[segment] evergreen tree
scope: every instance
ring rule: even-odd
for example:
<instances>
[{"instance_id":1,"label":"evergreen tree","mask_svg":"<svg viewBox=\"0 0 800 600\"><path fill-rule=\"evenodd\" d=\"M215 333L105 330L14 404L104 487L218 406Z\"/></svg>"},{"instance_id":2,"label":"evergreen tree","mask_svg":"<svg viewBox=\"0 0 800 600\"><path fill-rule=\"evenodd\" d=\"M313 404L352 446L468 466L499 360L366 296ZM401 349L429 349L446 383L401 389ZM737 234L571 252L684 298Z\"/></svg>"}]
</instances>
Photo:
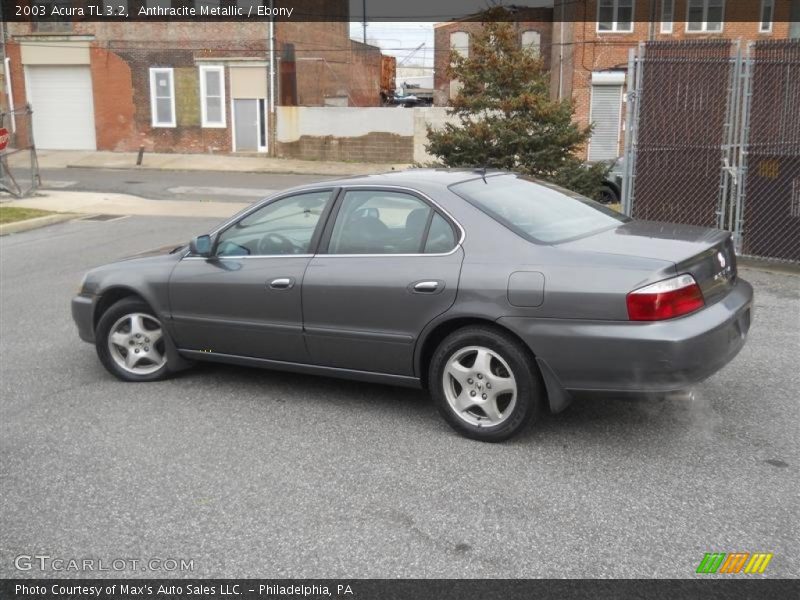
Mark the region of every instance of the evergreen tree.
<instances>
[{"instance_id":1,"label":"evergreen tree","mask_svg":"<svg viewBox=\"0 0 800 600\"><path fill-rule=\"evenodd\" d=\"M452 100L448 114L458 117L457 123L448 123L441 129L428 128L428 151L448 167L482 167L512 170L549 181L590 197L596 196L610 166L603 163L587 166L574 153L588 141L592 128L582 128L573 122L573 106L571 100L553 101L549 96L549 72L540 56L530 49L521 47L518 29L504 8L493 8L484 13L484 27L473 36L467 58L453 50L447 72L448 78L458 80L460 89Z\"/></svg>"}]
</instances>

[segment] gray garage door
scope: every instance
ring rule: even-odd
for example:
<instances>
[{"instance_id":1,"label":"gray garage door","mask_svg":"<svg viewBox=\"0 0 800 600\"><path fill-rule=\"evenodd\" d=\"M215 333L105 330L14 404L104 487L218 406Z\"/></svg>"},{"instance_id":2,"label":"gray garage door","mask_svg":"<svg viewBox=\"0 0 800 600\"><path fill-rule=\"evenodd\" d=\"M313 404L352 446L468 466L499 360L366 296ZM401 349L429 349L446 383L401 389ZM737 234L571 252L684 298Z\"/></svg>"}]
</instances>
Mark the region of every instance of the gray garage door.
<instances>
[{"instance_id":1,"label":"gray garage door","mask_svg":"<svg viewBox=\"0 0 800 600\"><path fill-rule=\"evenodd\" d=\"M601 83L593 83L592 90L590 119L594 126L589 148L589 161L595 161L613 159L619 155L620 129L621 125L622 87L621 83L610 83L617 78L599 78Z\"/></svg>"}]
</instances>

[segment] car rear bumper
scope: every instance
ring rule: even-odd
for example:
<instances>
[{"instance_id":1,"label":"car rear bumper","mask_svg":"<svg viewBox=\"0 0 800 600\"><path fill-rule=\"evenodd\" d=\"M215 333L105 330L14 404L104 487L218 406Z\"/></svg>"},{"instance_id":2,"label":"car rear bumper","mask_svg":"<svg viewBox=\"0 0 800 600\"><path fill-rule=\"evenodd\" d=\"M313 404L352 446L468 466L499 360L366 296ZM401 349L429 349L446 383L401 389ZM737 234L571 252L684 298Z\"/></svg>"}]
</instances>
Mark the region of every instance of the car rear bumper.
<instances>
[{"instance_id":1,"label":"car rear bumper","mask_svg":"<svg viewBox=\"0 0 800 600\"><path fill-rule=\"evenodd\" d=\"M73 298L71 304L72 315L78 329L79 336L82 340L90 343L94 343L94 324L93 320L95 297L90 296L78 295Z\"/></svg>"},{"instance_id":2,"label":"car rear bumper","mask_svg":"<svg viewBox=\"0 0 800 600\"><path fill-rule=\"evenodd\" d=\"M711 376L733 359L744 345L751 321L753 290L749 283L739 279L728 295L716 303L686 317L657 322L595 321L504 317L497 322L517 333L531 348L539 361L545 363L564 389L572 391L667 392L682 390Z\"/></svg>"}]
</instances>

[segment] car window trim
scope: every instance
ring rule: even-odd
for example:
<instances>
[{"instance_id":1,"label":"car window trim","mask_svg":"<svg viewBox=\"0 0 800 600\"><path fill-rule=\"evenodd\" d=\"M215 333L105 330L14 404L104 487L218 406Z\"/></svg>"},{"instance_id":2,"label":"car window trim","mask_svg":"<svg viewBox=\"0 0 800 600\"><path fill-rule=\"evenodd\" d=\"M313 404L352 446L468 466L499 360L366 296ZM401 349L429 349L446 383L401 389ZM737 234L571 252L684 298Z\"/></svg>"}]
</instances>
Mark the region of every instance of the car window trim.
<instances>
[{"instance_id":1,"label":"car window trim","mask_svg":"<svg viewBox=\"0 0 800 600\"><path fill-rule=\"evenodd\" d=\"M328 258L391 257L415 257L426 256L430 257L447 256L455 253L462 244L465 238L465 231L458 221L438 203L425 193L413 188L402 186L362 184L352 184L339 188L334 204L315 256ZM413 196L429 206L431 210L423 239L422 252L418 253L341 254L329 253L329 246L333 228L345 195L349 191L377 191L400 192ZM454 230L457 235L457 240L452 249L444 253L424 253L424 246L426 242L433 216L437 212Z\"/></svg>"},{"instance_id":2,"label":"car window trim","mask_svg":"<svg viewBox=\"0 0 800 600\"><path fill-rule=\"evenodd\" d=\"M260 254L222 257L214 254L208 257L191 255L188 248L182 259L204 260L270 258L310 258L316 254L317 247L331 210L341 190L340 186L325 186L318 188L311 188L299 190L284 191L274 196L268 197L237 213L208 233L214 240L212 253L216 251L220 234L257 211L272 203L291 197L328 191L330 195L310 240L308 252L301 254Z\"/></svg>"},{"instance_id":3,"label":"car window trim","mask_svg":"<svg viewBox=\"0 0 800 600\"><path fill-rule=\"evenodd\" d=\"M431 209L427 219L425 228L422 235L420 243L419 251L421 254L425 254L425 248L427 244L430 231L433 219L436 214L437 214L436 210L431 207ZM451 228L452 231L452 225Z\"/></svg>"}]
</instances>

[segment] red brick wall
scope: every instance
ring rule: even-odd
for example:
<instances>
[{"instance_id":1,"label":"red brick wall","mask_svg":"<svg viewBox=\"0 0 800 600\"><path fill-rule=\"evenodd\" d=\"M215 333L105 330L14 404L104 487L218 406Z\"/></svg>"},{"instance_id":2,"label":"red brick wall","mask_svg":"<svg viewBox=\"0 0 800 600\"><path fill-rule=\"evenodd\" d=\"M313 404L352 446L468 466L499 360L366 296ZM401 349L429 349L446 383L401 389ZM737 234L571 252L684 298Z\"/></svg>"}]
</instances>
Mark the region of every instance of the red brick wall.
<instances>
[{"instance_id":1,"label":"red brick wall","mask_svg":"<svg viewBox=\"0 0 800 600\"><path fill-rule=\"evenodd\" d=\"M75 22L70 33L76 35L93 35L96 40L90 44L97 145L99 150L133 151L143 144L148 151L181 152L231 151L233 122L230 106L230 77L225 72L227 128L203 128L200 123L199 106L198 57L243 57L267 61L269 56L269 23L262 22L167 22L149 23ZM380 104L380 49L350 41L348 22L301 22L279 21L275 24L276 54L280 58L283 43L295 43L297 56L298 94L300 104L323 105L327 97L346 97L351 106L376 106ZM157 66L172 67L175 71L177 128L153 128L151 124L149 69ZM10 42L7 55L11 58L12 83L16 104L23 105L25 101L24 79L18 43ZM23 37L32 33L31 23L8 23L9 34ZM320 0L327 10L331 10L331 2ZM346 0L335 0L345 7Z\"/></svg>"},{"instance_id":2,"label":"red brick wall","mask_svg":"<svg viewBox=\"0 0 800 600\"><path fill-rule=\"evenodd\" d=\"M453 32L465 32L470 34L470 44L474 34L482 29L484 23L476 21L457 21L436 26L434 30L434 71L435 105L447 105L449 98L450 80L446 73L450 58L450 37ZM549 65L552 42L552 9L546 8L539 9L520 9L516 16L519 20L515 21L514 25L518 30L520 39L524 31L533 30L539 32L541 36L541 51L544 62Z\"/></svg>"},{"instance_id":3,"label":"red brick wall","mask_svg":"<svg viewBox=\"0 0 800 600\"><path fill-rule=\"evenodd\" d=\"M22 108L27 102L24 74L21 62L21 50L19 44L14 42L7 42L6 47L6 55L10 60L10 79L14 103L14 108ZM26 128L17 119L17 128L15 144L21 146L27 146L30 142L28 137Z\"/></svg>"},{"instance_id":4,"label":"red brick wall","mask_svg":"<svg viewBox=\"0 0 800 600\"><path fill-rule=\"evenodd\" d=\"M92 47L90 53L97 146L99 150L134 150L138 145L134 117L133 92L130 66L115 53L96 47Z\"/></svg>"}]
</instances>

